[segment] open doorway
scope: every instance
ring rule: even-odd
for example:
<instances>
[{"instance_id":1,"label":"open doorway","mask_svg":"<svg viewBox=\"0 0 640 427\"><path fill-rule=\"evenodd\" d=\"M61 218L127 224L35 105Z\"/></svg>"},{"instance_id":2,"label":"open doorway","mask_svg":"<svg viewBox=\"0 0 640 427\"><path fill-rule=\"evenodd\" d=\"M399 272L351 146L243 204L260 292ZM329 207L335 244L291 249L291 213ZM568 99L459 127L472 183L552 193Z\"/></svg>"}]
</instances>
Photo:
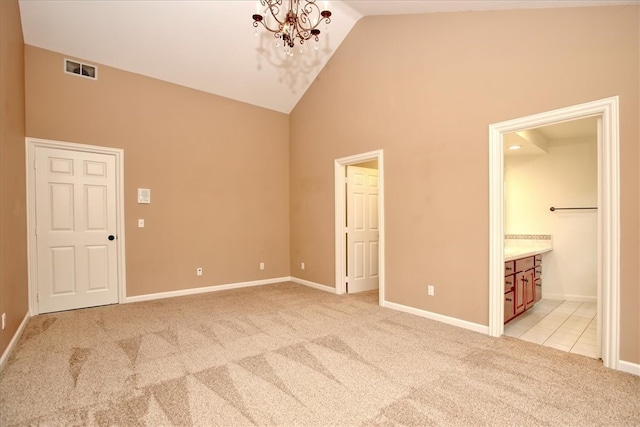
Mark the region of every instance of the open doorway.
<instances>
[{"instance_id":1,"label":"open doorway","mask_svg":"<svg viewBox=\"0 0 640 427\"><path fill-rule=\"evenodd\" d=\"M384 181L383 150L378 150L370 152L342 158L335 160L335 193L336 293L341 294L367 290L378 289L380 305L384 300Z\"/></svg>"},{"instance_id":2,"label":"open doorway","mask_svg":"<svg viewBox=\"0 0 640 427\"><path fill-rule=\"evenodd\" d=\"M505 303L504 315L505 335L565 351L599 359L597 320L597 261L598 253L597 230L598 176L598 116L593 116L505 134L503 138L504 161Z\"/></svg>"},{"instance_id":3,"label":"open doorway","mask_svg":"<svg viewBox=\"0 0 640 427\"><path fill-rule=\"evenodd\" d=\"M619 232L620 214L619 191L619 129L618 96L489 125L490 215L489 318L489 335L499 337L504 333L504 279L505 265L504 242L504 159L503 152L504 136L512 132L524 131L553 124L590 117L596 117L598 121L598 140L597 153L598 161L597 246L597 306L600 356L605 367L619 369L619 337L620 239Z\"/></svg>"}]
</instances>

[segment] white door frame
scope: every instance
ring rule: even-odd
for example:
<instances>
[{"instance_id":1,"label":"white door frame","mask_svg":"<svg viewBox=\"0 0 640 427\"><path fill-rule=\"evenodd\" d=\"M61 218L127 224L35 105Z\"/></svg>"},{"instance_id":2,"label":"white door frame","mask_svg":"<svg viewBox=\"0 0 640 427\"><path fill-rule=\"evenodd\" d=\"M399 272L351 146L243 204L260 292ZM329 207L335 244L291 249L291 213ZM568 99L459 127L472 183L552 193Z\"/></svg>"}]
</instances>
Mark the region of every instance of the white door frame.
<instances>
[{"instance_id":1,"label":"white door frame","mask_svg":"<svg viewBox=\"0 0 640 427\"><path fill-rule=\"evenodd\" d=\"M336 159L334 164L335 176L335 288L337 294L344 294L346 290L346 262L346 252L344 235L346 227L346 167L369 161L378 161L379 191L379 285L379 304L382 305L385 300L385 239L384 202L384 174L383 149L355 155Z\"/></svg>"},{"instance_id":2,"label":"white door frame","mask_svg":"<svg viewBox=\"0 0 640 427\"><path fill-rule=\"evenodd\" d=\"M39 306L37 298L38 289L37 282L37 261L36 218L36 188L35 155L36 148L48 148L111 155L115 156L116 176L116 216L117 238L115 242L117 250L117 278L118 300L120 304L125 302L126 294L125 242L124 205L124 149L88 145L26 137L26 144L27 221L28 233L27 245L28 257L28 273L29 307L31 316L39 314Z\"/></svg>"},{"instance_id":3,"label":"white door frame","mask_svg":"<svg viewBox=\"0 0 640 427\"><path fill-rule=\"evenodd\" d=\"M618 369L619 360L620 252L620 201L619 192L620 184L619 155L619 100L617 96L489 125L489 199L490 204L489 269L489 336L500 337L504 331L504 180L503 138L504 134L538 127L560 122L590 117L598 117L598 280L598 334L601 339L601 356L605 367Z\"/></svg>"}]
</instances>

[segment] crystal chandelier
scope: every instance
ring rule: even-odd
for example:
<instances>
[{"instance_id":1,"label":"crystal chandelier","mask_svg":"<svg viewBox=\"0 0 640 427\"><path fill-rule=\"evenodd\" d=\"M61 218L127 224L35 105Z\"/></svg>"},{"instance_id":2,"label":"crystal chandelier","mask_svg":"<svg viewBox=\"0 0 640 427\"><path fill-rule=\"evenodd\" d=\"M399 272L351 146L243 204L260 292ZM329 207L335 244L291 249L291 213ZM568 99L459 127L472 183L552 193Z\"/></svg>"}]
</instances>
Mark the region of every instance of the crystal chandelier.
<instances>
[{"instance_id":1,"label":"crystal chandelier","mask_svg":"<svg viewBox=\"0 0 640 427\"><path fill-rule=\"evenodd\" d=\"M331 13L327 8L327 1L324 1L324 10L320 9L315 0L258 0L256 12L253 16L253 26L257 28L260 23L277 38L276 46L280 46L280 39L287 55L293 55L293 49L297 39L301 46L308 40L312 39L316 40L316 50L320 32L317 27L324 21L328 25L331 21ZM282 6L285 2L289 3L287 10Z\"/></svg>"}]
</instances>

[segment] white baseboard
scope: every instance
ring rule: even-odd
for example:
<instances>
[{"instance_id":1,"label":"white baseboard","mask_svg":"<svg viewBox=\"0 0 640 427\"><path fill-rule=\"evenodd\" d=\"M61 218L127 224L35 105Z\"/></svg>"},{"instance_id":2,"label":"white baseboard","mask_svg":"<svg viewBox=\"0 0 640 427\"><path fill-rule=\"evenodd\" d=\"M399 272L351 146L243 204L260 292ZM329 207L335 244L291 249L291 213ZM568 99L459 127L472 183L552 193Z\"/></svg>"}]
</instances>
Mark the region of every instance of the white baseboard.
<instances>
[{"instance_id":1,"label":"white baseboard","mask_svg":"<svg viewBox=\"0 0 640 427\"><path fill-rule=\"evenodd\" d=\"M543 293L542 298L545 299L556 300L567 301L584 302L588 302L597 303L597 297L586 296L576 295L552 294Z\"/></svg>"},{"instance_id":2,"label":"white baseboard","mask_svg":"<svg viewBox=\"0 0 640 427\"><path fill-rule=\"evenodd\" d=\"M480 333L485 334L489 334L489 327L487 326L439 314L403 305L387 301L384 301L382 305L384 307L395 310L426 318Z\"/></svg>"},{"instance_id":3,"label":"white baseboard","mask_svg":"<svg viewBox=\"0 0 640 427\"><path fill-rule=\"evenodd\" d=\"M128 297L125 302L129 303L145 301L211 292L242 288L280 283L290 281L306 286L331 293L336 293L335 288L298 278L291 277L278 278L205 287ZM391 309L426 318L484 334L489 334L489 326L482 325L459 319L391 302L384 301L381 306ZM31 316L28 311L6 349L0 358L0 373L21 336ZM640 377L640 364L620 360L618 364L618 370L635 375Z\"/></svg>"},{"instance_id":4,"label":"white baseboard","mask_svg":"<svg viewBox=\"0 0 640 427\"><path fill-rule=\"evenodd\" d=\"M621 360L618 363L618 370L624 372L632 374L638 376L640 376L640 364L638 364Z\"/></svg>"},{"instance_id":5,"label":"white baseboard","mask_svg":"<svg viewBox=\"0 0 640 427\"><path fill-rule=\"evenodd\" d=\"M294 277L290 277L290 281L306 286L327 292L336 294L336 289L333 287L331 287L313 282L306 280Z\"/></svg>"},{"instance_id":6,"label":"white baseboard","mask_svg":"<svg viewBox=\"0 0 640 427\"><path fill-rule=\"evenodd\" d=\"M249 287L273 284L291 281L291 277L280 277L282 278L277 278L253 281L211 286L172 291L150 294L128 297L125 299L125 303L129 303L147 301L174 297L198 294Z\"/></svg>"},{"instance_id":7,"label":"white baseboard","mask_svg":"<svg viewBox=\"0 0 640 427\"><path fill-rule=\"evenodd\" d=\"M14 348L21 336L31 316L29 311L28 311L9 344L0 358L0 370L1 372L5 364L12 352Z\"/></svg>"}]
</instances>

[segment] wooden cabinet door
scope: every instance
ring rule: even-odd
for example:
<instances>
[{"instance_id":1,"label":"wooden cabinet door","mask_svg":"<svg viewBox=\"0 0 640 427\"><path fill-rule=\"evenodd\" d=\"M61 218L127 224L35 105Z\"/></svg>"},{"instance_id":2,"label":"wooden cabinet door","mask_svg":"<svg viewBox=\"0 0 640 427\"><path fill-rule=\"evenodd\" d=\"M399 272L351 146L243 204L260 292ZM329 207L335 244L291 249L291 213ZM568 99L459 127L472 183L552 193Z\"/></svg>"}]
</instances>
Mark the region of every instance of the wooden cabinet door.
<instances>
[{"instance_id":1,"label":"wooden cabinet door","mask_svg":"<svg viewBox=\"0 0 640 427\"><path fill-rule=\"evenodd\" d=\"M538 258L536 255L536 260L537 264L534 270L534 304L541 300L541 294L542 288L541 290L542 282L542 268L541 263L538 262Z\"/></svg>"},{"instance_id":2,"label":"wooden cabinet door","mask_svg":"<svg viewBox=\"0 0 640 427\"><path fill-rule=\"evenodd\" d=\"M525 273L521 272L516 274L515 287L515 314L519 314L525 310Z\"/></svg>"},{"instance_id":3,"label":"wooden cabinet door","mask_svg":"<svg viewBox=\"0 0 640 427\"><path fill-rule=\"evenodd\" d=\"M524 283L525 292L525 310L533 306L535 302L535 278L534 269L525 271L524 277L525 285Z\"/></svg>"}]
</instances>

